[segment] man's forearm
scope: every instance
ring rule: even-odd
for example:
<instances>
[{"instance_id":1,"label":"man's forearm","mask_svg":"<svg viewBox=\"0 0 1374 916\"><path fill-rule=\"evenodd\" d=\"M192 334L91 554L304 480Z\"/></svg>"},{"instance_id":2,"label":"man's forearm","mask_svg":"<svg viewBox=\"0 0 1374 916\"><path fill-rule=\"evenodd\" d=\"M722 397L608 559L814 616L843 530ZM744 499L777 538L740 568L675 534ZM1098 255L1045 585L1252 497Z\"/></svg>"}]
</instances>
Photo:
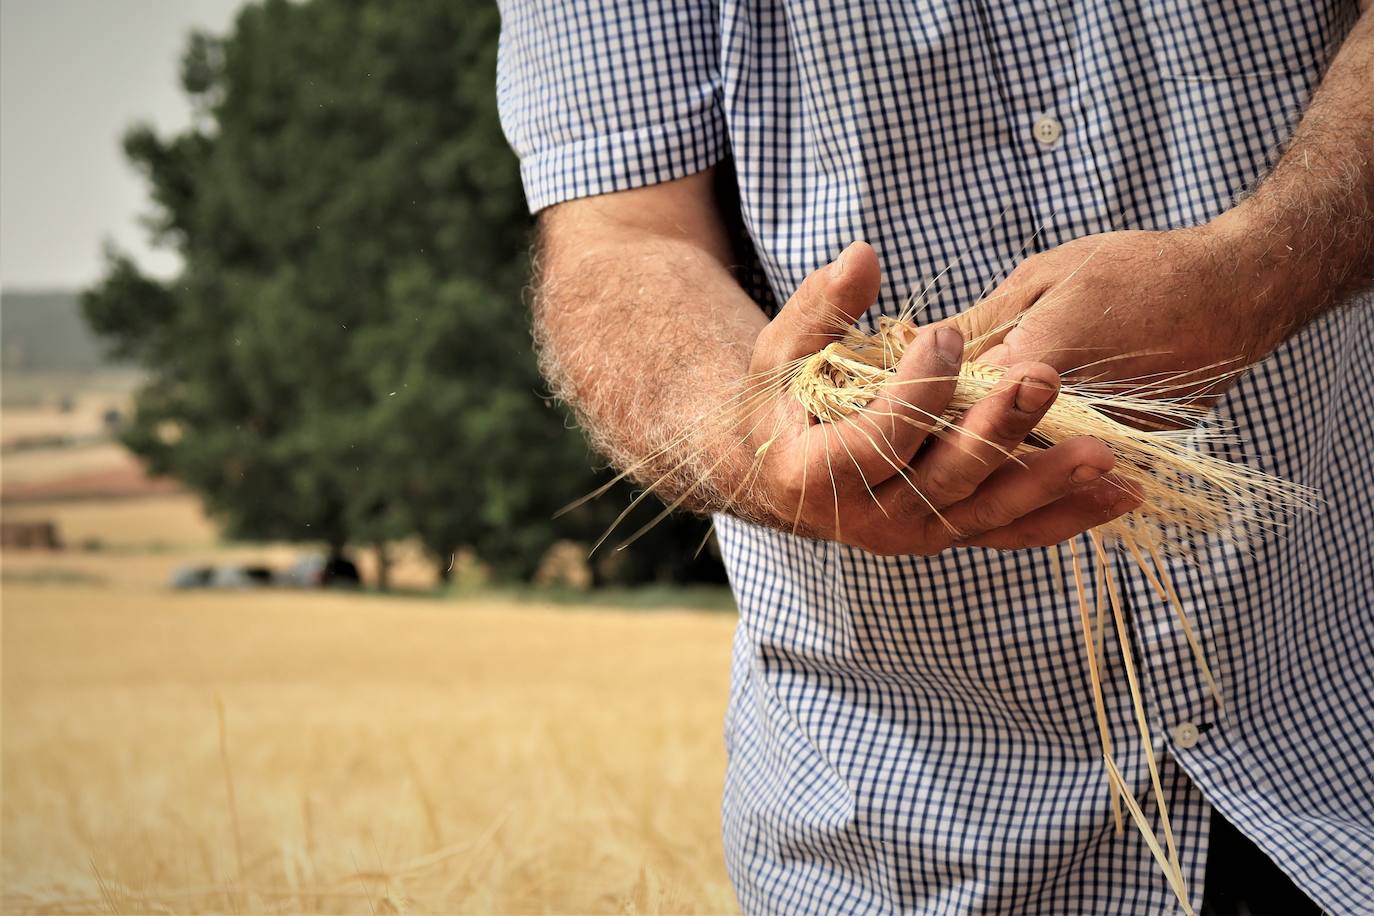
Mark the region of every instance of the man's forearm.
<instances>
[{"instance_id":1,"label":"man's forearm","mask_svg":"<svg viewBox=\"0 0 1374 916\"><path fill-rule=\"evenodd\" d=\"M541 216L533 308L534 331L544 374L560 397L572 406L594 446L643 484L655 483L660 496L670 501L686 495L684 505L699 512L722 509L734 493L748 463L727 403L748 371L753 342L768 320L729 272L730 247L709 198L711 176L705 172L679 182L564 204ZM743 493L736 514L757 515Z\"/></svg>"},{"instance_id":2,"label":"man's forearm","mask_svg":"<svg viewBox=\"0 0 1374 916\"><path fill-rule=\"evenodd\" d=\"M1253 301L1255 326L1261 329L1260 356L1328 309L1374 282L1374 13L1366 12L1346 39L1278 163L1253 193L1215 223L1233 236L1251 256L1247 264L1262 278Z\"/></svg>"}]
</instances>

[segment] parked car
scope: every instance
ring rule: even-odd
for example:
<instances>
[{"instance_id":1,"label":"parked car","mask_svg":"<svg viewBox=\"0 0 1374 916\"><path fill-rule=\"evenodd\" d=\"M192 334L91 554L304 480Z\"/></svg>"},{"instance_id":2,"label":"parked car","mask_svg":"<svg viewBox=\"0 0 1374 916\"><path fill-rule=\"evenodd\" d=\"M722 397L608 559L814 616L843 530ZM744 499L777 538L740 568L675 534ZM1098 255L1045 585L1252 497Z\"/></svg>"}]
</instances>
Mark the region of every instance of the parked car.
<instances>
[{"instance_id":1,"label":"parked car","mask_svg":"<svg viewBox=\"0 0 1374 916\"><path fill-rule=\"evenodd\" d=\"M341 557L330 560L318 555L308 555L300 558L280 574L263 565L197 565L178 568L172 575L170 586L176 589L247 589L274 586L309 588L332 587L357 587L361 584L357 567L352 561Z\"/></svg>"},{"instance_id":2,"label":"parked car","mask_svg":"<svg viewBox=\"0 0 1374 916\"><path fill-rule=\"evenodd\" d=\"M265 587L273 584L274 578L272 569L262 566L225 566L215 568L208 587L216 589L243 589Z\"/></svg>"},{"instance_id":3,"label":"parked car","mask_svg":"<svg viewBox=\"0 0 1374 916\"><path fill-rule=\"evenodd\" d=\"M362 583L356 564L346 558L338 557L331 561L320 555L307 555L299 558L283 573L281 580L283 584L305 588L328 587L358 587Z\"/></svg>"},{"instance_id":4,"label":"parked car","mask_svg":"<svg viewBox=\"0 0 1374 916\"><path fill-rule=\"evenodd\" d=\"M177 569L173 574L170 587L178 589L208 588L215 574L214 566L185 566Z\"/></svg>"}]
</instances>

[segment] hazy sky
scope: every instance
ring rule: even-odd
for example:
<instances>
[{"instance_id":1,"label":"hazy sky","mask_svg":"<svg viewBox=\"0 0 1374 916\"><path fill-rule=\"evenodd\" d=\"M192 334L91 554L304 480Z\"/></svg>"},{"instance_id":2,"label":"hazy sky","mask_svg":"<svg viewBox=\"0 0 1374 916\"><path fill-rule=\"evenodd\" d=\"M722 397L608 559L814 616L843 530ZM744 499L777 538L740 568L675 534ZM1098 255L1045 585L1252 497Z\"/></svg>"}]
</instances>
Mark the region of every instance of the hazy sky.
<instances>
[{"instance_id":1,"label":"hazy sky","mask_svg":"<svg viewBox=\"0 0 1374 916\"><path fill-rule=\"evenodd\" d=\"M0 284L7 288L72 287L91 283L100 274L102 241L110 239L160 275L175 269L174 257L150 250L138 218L147 211L147 188L123 158L119 143L123 133L134 121L149 121L163 131L186 126L190 111L177 86L180 55L190 28L224 32L243 0L0 0Z\"/></svg>"}]
</instances>

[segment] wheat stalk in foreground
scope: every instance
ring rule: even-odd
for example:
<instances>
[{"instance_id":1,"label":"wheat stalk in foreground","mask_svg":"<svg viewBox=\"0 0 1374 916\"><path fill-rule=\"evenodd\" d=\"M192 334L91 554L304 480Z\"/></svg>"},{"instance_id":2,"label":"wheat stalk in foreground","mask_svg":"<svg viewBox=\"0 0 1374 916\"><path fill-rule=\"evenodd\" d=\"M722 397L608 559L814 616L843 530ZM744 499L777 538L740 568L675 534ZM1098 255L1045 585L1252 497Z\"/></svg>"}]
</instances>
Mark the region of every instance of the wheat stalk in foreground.
<instances>
[{"instance_id":1,"label":"wheat stalk in foreground","mask_svg":"<svg viewBox=\"0 0 1374 916\"><path fill-rule=\"evenodd\" d=\"M1094 704L1117 830L1121 834L1123 801L1185 913L1193 914L1170 822L1116 583L1108 557L1109 541L1126 548L1162 601L1173 608L1218 709L1224 708L1222 694L1168 574L1161 553L1187 554L1198 537L1217 538L1242 548L1256 530L1280 527L1295 509L1312 507L1311 491L1244 465L1229 462L1198 450L1201 443L1229 440L1229 434L1215 426L1199 426L1207 410L1174 395L1183 387L1179 376L1137 380L1134 384L1066 383L1028 441L1009 455L1010 460L1076 436L1091 436L1105 443L1115 454L1114 476L1131 486L1143 499L1138 509L1091 532L1099 589L1094 601L1087 596L1077 543L1068 542ZM818 422L837 422L864 413L880 394L923 413L893 396L896 368L915 331L909 322L884 317L873 335L851 328L820 351L792 365L786 388ZM1114 758L1101 681L1103 616L1110 606L1163 837L1163 843L1126 785ZM926 415L922 427L941 437L964 434L955 421L999 382L1003 369L969 360L962 365L950 404L940 416ZM1118 420L1117 416L1134 416L1160 428L1144 430ZM975 352L981 341L971 341L967 348Z\"/></svg>"}]
</instances>

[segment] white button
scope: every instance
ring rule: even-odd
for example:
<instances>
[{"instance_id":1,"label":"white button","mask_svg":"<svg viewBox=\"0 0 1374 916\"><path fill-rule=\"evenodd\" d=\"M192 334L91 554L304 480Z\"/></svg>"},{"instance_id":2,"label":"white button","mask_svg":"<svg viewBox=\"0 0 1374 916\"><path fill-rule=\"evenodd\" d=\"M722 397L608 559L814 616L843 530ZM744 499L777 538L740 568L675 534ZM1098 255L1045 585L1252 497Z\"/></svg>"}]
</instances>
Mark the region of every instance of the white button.
<instances>
[{"instance_id":1,"label":"white button","mask_svg":"<svg viewBox=\"0 0 1374 916\"><path fill-rule=\"evenodd\" d=\"M1191 722L1183 722L1175 727L1172 732L1176 744L1183 749L1191 749L1198 743L1200 736L1197 726Z\"/></svg>"},{"instance_id":2,"label":"white button","mask_svg":"<svg viewBox=\"0 0 1374 916\"><path fill-rule=\"evenodd\" d=\"M1048 147L1054 145L1062 133L1062 124L1055 118L1046 115L1038 119L1035 123L1032 130L1033 137L1041 144Z\"/></svg>"}]
</instances>

